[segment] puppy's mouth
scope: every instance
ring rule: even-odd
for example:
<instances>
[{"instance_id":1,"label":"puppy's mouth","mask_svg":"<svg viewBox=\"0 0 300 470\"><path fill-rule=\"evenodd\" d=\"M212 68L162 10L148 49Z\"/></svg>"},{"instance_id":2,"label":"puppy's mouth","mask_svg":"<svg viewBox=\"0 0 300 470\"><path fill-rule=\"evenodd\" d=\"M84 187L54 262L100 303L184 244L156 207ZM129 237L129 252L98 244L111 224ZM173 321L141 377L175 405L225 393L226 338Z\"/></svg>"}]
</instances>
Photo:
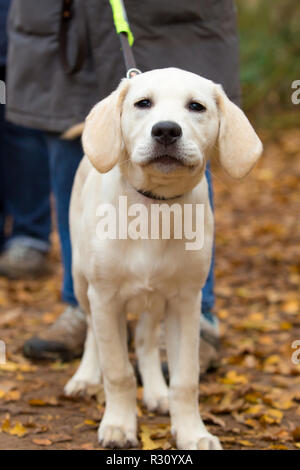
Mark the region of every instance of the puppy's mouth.
<instances>
[{"instance_id":1,"label":"puppy's mouth","mask_svg":"<svg viewBox=\"0 0 300 470\"><path fill-rule=\"evenodd\" d=\"M157 164L165 166L184 166L184 163L180 157L176 157L166 154L162 154L164 155L160 155L151 159L146 163L151 164Z\"/></svg>"},{"instance_id":2,"label":"puppy's mouth","mask_svg":"<svg viewBox=\"0 0 300 470\"><path fill-rule=\"evenodd\" d=\"M183 157L179 155L161 154L163 155L158 155L148 159L144 164L146 166L154 167L156 171L164 173L170 173L180 169L185 168L190 170L194 169L196 165Z\"/></svg>"}]
</instances>

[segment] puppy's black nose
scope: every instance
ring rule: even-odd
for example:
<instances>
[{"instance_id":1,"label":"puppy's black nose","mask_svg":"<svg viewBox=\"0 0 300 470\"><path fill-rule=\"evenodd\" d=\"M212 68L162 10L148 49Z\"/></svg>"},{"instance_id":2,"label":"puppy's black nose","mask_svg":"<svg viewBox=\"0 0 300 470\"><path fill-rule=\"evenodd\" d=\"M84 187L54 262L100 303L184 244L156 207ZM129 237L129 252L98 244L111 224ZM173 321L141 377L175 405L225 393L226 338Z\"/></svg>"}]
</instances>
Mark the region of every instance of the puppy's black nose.
<instances>
[{"instance_id":1,"label":"puppy's black nose","mask_svg":"<svg viewBox=\"0 0 300 470\"><path fill-rule=\"evenodd\" d=\"M182 130L180 126L176 122L170 121L162 121L157 123L152 127L152 131L151 133L153 138L159 143L167 146L173 143L180 138L182 134Z\"/></svg>"}]
</instances>

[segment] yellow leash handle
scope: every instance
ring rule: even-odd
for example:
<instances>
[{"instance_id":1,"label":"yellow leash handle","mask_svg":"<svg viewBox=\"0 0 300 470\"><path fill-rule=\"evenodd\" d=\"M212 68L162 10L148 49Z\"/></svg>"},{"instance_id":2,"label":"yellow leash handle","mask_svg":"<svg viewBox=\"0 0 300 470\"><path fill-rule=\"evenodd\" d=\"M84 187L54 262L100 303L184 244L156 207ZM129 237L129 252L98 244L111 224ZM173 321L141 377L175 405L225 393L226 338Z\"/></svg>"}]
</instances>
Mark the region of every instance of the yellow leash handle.
<instances>
[{"instance_id":1,"label":"yellow leash handle","mask_svg":"<svg viewBox=\"0 0 300 470\"><path fill-rule=\"evenodd\" d=\"M130 29L127 18L124 6L122 0L109 0L110 2L113 14L113 18L117 34L124 33L126 33L128 38L129 45L132 46L134 41L134 37Z\"/></svg>"}]
</instances>

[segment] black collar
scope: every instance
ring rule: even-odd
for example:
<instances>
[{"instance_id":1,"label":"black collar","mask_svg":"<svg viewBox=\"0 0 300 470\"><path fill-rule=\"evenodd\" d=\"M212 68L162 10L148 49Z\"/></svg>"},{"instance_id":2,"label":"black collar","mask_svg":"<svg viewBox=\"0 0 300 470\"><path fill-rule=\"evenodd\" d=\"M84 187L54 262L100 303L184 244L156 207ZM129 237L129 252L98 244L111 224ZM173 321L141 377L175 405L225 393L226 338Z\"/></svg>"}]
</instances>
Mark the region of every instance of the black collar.
<instances>
[{"instance_id":1,"label":"black collar","mask_svg":"<svg viewBox=\"0 0 300 470\"><path fill-rule=\"evenodd\" d=\"M158 200L163 200L165 201L175 199L180 197L183 195L178 195L168 198L161 196L155 194L150 191L137 190L137 192L148 198Z\"/></svg>"}]
</instances>

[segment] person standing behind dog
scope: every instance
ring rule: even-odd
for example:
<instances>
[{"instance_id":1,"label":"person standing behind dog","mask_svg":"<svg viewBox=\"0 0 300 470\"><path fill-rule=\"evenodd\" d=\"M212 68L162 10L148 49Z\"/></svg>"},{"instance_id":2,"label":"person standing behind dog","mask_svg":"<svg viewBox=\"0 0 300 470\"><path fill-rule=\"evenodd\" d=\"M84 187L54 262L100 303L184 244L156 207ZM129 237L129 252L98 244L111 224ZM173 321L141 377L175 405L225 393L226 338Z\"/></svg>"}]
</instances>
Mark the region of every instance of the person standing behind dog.
<instances>
[{"instance_id":1,"label":"person standing behind dog","mask_svg":"<svg viewBox=\"0 0 300 470\"><path fill-rule=\"evenodd\" d=\"M48 272L46 260L46 255L50 247L49 239L51 228L50 197L50 186L47 150L44 141L43 134L39 131L10 123L4 118L5 105L0 103L0 253L0 275L10 278L22 278L28 276L34 277ZM10 0L0 0L0 80L5 83L6 77L6 56L7 46L6 21ZM6 224L8 217L12 217L9 234L7 233Z\"/></svg>"},{"instance_id":2,"label":"person standing behind dog","mask_svg":"<svg viewBox=\"0 0 300 470\"><path fill-rule=\"evenodd\" d=\"M16 123L31 126L44 131L50 155L50 168L56 205L64 268L63 298L70 306L51 327L25 343L24 352L28 357L37 358L47 357L69 359L81 353L85 334L85 319L77 304L73 289L71 270L71 250L68 221L69 201L73 178L82 156L82 151L79 139L68 141L61 138L62 133L84 120L93 105L114 90L126 72L123 61L119 40L115 31L111 8L108 0L29 0L13 0L9 23L9 69L8 90L9 94L7 118ZM142 71L173 66L197 73L222 85L230 99L238 104L240 94L238 64L238 44L234 0L192 0L184 3L179 0L144 0L140 2L125 0L125 5L130 25L135 38L133 50L138 66ZM216 318L212 313L214 305L213 260L210 273L203 291L202 312L202 340L200 359L203 372L217 359L218 339L218 326ZM206 175L209 183L211 203L212 191L210 174L207 170Z\"/></svg>"}]
</instances>

